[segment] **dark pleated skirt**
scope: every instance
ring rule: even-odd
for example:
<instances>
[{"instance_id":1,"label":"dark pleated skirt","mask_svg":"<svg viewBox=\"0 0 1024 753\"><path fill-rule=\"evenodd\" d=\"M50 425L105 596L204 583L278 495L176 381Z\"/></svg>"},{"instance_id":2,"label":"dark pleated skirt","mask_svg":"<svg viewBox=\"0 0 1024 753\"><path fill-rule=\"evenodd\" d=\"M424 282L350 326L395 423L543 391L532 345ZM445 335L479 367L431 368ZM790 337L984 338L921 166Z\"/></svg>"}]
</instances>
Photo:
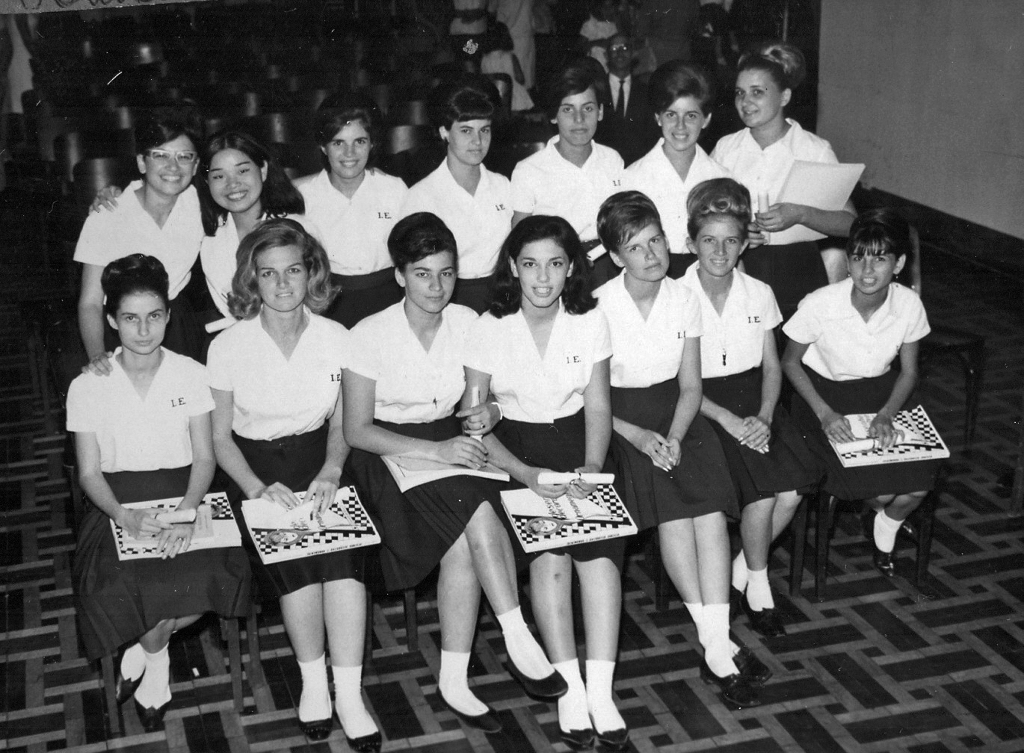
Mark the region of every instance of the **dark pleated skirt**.
<instances>
[{"instance_id":1,"label":"dark pleated skirt","mask_svg":"<svg viewBox=\"0 0 1024 753\"><path fill-rule=\"evenodd\" d=\"M491 275L483 278L461 279L457 280L451 302L457 304L469 307L477 313L482 314L487 311L493 299L495 276Z\"/></svg>"},{"instance_id":2,"label":"dark pleated skirt","mask_svg":"<svg viewBox=\"0 0 1024 753\"><path fill-rule=\"evenodd\" d=\"M349 456L347 471L355 482L365 505L378 525L382 540L380 563L384 591L394 591L414 587L429 575L460 536L481 504L492 504L500 514L500 492L505 483L471 476L454 476L412 488L403 494L379 455L354 448ZM375 421L377 425L401 435L432 441L444 441L462 433L460 423L454 416L432 422L403 424Z\"/></svg>"},{"instance_id":3,"label":"dark pleated skirt","mask_svg":"<svg viewBox=\"0 0 1024 753\"><path fill-rule=\"evenodd\" d=\"M72 570L74 601L87 658L93 660L115 652L125 643L136 640L163 620L212 611L226 617L240 617L249 613L251 573L245 552L239 547L188 551L169 560L155 559L119 560L108 516L90 503L80 526ZM124 503L181 497L187 489L190 467L149 472L123 472L104 475L118 501Z\"/></svg>"},{"instance_id":4,"label":"dark pleated skirt","mask_svg":"<svg viewBox=\"0 0 1024 753\"><path fill-rule=\"evenodd\" d=\"M809 293L828 284L827 274L816 242L808 241L798 243L779 245L764 245L746 250L742 256L745 272L749 275L768 284L772 289L784 317L788 318L796 309L800 301Z\"/></svg>"},{"instance_id":5,"label":"dark pleated skirt","mask_svg":"<svg viewBox=\"0 0 1024 753\"><path fill-rule=\"evenodd\" d=\"M823 489L841 499L855 500L884 495L930 490L934 487L941 460L923 460L849 468L845 468L826 437L818 419L806 402L797 392L793 394L792 416L812 449L828 467ZM834 381L821 376L812 370L804 368L818 393L832 409L843 415L858 413L875 413L888 400L899 373L895 368L878 377L844 381ZM903 407L912 407L917 403L911 399Z\"/></svg>"},{"instance_id":6,"label":"dark pleated skirt","mask_svg":"<svg viewBox=\"0 0 1024 753\"><path fill-rule=\"evenodd\" d=\"M625 501L640 530L645 530L673 520L690 519L717 512L723 512L734 518L740 516L736 496L719 440L708 421L698 414L692 422L681 444L680 463L669 473L656 467L648 456L642 453L620 435L613 434L612 454L625 494ZM669 431L679 395L678 381L674 379L644 388L611 388L612 416L665 436Z\"/></svg>"},{"instance_id":7,"label":"dark pleated skirt","mask_svg":"<svg viewBox=\"0 0 1024 753\"><path fill-rule=\"evenodd\" d=\"M364 319L385 309L401 300L405 294L395 279L393 268L389 268L365 275L353 276L331 275L332 284L340 287L341 291L323 315L350 329Z\"/></svg>"},{"instance_id":8,"label":"dark pleated skirt","mask_svg":"<svg viewBox=\"0 0 1024 753\"><path fill-rule=\"evenodd\" d=\"M771 436L768 453L762 454L742 445L715 421L708 422L718 435L741 506L787 491L807 492L817 484L825 474L825 466L811 450L783 407L777 405L771 421ZM757 415L761 402L762 372L759 367L739 374L703 380L704 396L742 418Z\"/></svg>"},{"instance_id":9,"label":"dark pleated skirt","mask_svg":"<svg viewBox=\"0 0 1024 753\"><path fill-rule=\"evenodd\" d=\"M494 429L494 434L511 453L530 466L549 469L558 472L570 472L585 464L585 416L583 409L574 415L555 420L553 424L541 424L502 419ZM608 558L621 569L626 538L619 538L587 543L530 554L523 551L521 546L516 545L517 539L507 514L502 510L500 515L509 533L515 553L518 567L522 567L544 553L567 554L580 561L588 561L600 558ZM613 466L606 460L604 472L614 472ZM514 480L509 488L515 489L524 487ZM621 489L616 482L616 488L621 495Z\"/></svg>"},{"instance_id":10,"label":"dark pleated skirt","mask_svg":"<svg viewBox=\"0 0 1024 753\"><path fill-rule=\"evenodd\" d=\"M367 548L363 547L351 550L324 554L271 564L262 564L245 524L241 504L243 496L240 488L232 482L229 488L229 497L243 533L243 539L253 567L261 576L261 584L277 597L299 590L309 585L347 579L362 581ZM314 431L281 439L265 441L247 439L234 435L234 439L253 472L266 484L279 482L296 492L305 491L322 468L326 455L328 428L326 424ZM341 485L349 483L343 476Z\"/></svg>"}]
</instances>

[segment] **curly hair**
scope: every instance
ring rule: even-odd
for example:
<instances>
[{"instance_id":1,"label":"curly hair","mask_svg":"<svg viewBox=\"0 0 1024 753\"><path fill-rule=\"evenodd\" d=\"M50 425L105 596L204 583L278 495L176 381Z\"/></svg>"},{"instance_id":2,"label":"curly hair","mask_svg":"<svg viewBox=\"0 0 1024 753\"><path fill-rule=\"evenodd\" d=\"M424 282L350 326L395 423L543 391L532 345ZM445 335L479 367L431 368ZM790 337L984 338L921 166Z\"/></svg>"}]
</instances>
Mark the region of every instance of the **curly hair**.
<instances>
[{"instance_id":1,"label":"curly hair","mask_svg":"<svg viewBox=\"0 0 1024 753\"><path fill-rule=\"evenodd\" d=\"M747 225L751 217L751 204L749 191L745 186L730 178L716 178L699 183L691 190L686 203L688 217L687 228L690 238L695 240L703 224L725 216L738 220L744 241L747 234Z\"/></svg>"},{"instance_id":2,"label":"curly hair","mask_svg":"<svg viewBox=\"0 0 1024 753\"><path fill-rule=\"evenodd\" d=\"M591 292L590 265L577 233L565 219L556 216L534 215L524 219L512 229L502 246L497 263L494 298L489 310L492 315L498 318L518 312L521 308L522 292L518 278L513 275L512 268L525 246L531 243L543 240L550 240L564 250L572 267L560 297L567 312L574 315L586 313L594 308L597 303Z\"/></svg>"},{"instance_id":3,"label":"curly hair","mask_svg":"<svg viewBox=\"0 0 1024 753\"><path fill-rule=\"evenodd\" d=\"M101 275L101 286L105 297L104 313L115 319L122 301L126 296L139 293L152 293L161 299L165 307L169 307L169 286L168 275L163 264L155 257L137 253L125 256L111 262L105 267Z\"/></svg>"},{"instance_id":4,"label":"curly hair","mask_svg":"<svg viewBox=\"0 0 1024 753\"><path fill-rule=\"evenodd\" d=\"M883 256L891 253L897 257L910 255L913 246L910 224L898 211L890 208L878 208L863 211L852 223L846 245L846 255Z\"/></svg>"},{"instance_id":5,"label":"curly hair","mask_svg":"<svg viewBox=\"0 0 1024 753\"><path fill-rule=\"evenodd\" d=\"M617 253L620 246L650 225L655 224L661 227L661 219L657 208L648 196L638 191L625 191L613 194L602 203L597 218L598 235L604 248L610 252Z\"/></svg>"},{"instance_id":6,"label":"curly hair","mask_svg":"<svg viewBox=\"0 0 1024 753\"><path fill-rule=\"evenodd\" d=\"M795 90L805 79L807 70L804 55L796 46L779 41L771 41L763 44L755 50L742 56L738 61L737 74L746 70L760 70L768 73L781 89Z\"/></svg>"},{"instance_id":7,"label":"curly hair","mask_svg":"<svg viewBox=\"0 0 1024 753\"><path fill-rule=\"evenodd\" d=\"M256 166L267 171L259 198L261 209L270 217L278 217L290 214L303 214L305 209L304 199L288 178L280 164L271 151L250 135L239 131L226 131L212 136L202 150L200 170L204 180L198 182L202 220L205 234L212 237L229 212L213 200L208 184L210 166L214 157L223 150L232 149L241 152L251 159Z\"/></svg>"},{"instance_id":8,"label":"curly hair","mask_svg":"<svg viewBox=\"0 0 1024 753\"><path fill-rule=\"evenodd\" d=\"M265 220L246 236L240 244L236 255L237 267L232 280L232 291L228 297L229 310L237 319L252 319L258 314L263 303L259 292L257 277L258 258L261 253L270 249L295 246L301 250L303 263L309 275L304 303L313 312L319 314L326 310L340 291L331 283L329 261L326 253L319 241L310 234L296 221L284 218Z\"/></svg>"}]
</instances>

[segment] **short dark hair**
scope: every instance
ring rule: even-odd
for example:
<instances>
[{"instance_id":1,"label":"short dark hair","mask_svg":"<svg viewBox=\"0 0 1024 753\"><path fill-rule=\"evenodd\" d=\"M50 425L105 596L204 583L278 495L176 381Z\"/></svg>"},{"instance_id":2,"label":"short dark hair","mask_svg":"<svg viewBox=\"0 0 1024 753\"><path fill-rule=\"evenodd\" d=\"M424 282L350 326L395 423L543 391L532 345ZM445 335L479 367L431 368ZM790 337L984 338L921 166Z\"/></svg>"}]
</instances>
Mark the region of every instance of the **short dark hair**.
<instances>
[{"instance_id":1,"label":"short dark hair","mask_svg":"<svg viewBox=\"0 0 1024 753\"><path fill-rule=\"evenodd\" d=\"M858 215L851 225L846 245L846 255L861 254L867 256L883 256L891 253L897 257L910 255L913 246L910 224L897 210L890 208L877 208L867 210Z\"/></svg>"},{"instance_id":2,"label":"short dark hair","mask_svg":"<svg viewBox=\"0 0 1024 753\"><path fill-rule=\"evenodd\" d=\"M233 149L244 153L260 168L267 167L267 175L259 198L263 212L272 217L304 213L305 206L303 197L290 181L273 153L257 140L248 134L238 131L225 131L211 137L203 149L200 169L207 180L212 160L217 153L226 149ZM214 201L204 181L199 181L199 192L203 226L206 235L212 236L229 212Z\"/></svg>"},{"instance_id":3,"label":"short dark hair","mask_svg":"<svg viewBox=\"0 0 1024 753\"><path fill-rule=\"evenodd\" d=\"M198 115L195 111L188 108L160 107L140 117L134 131L137 154L141 155L181 136L187 137L197 151L203 142L199 136L202 130Z\"/></svg>"},{"instance_id":4,"label":"short dark hair","mask_svg":"<svg viewBox=\"0 0 1024 753\"><path fill-rule=\"evenodd\" d=\"M310 234L296 221L284 218L275 218L261 223L241 241L236 255L237 267L232 280L232 291L228 298L228 305L232 315L239 319L252 319L259 313L262 303L257 282L257 258L262 252L275 248L295 246L301 249L303 263L309 275L304 303L315 313L319 314L327 309L339 291L330 281L330 265L326 252L318 240Z\"/></svg>"},{"instance_id":5,"label":"short dark hair","mask_svg":"<svg viewBox=\"0 0 1024 753\"><path fill-rule=\"evenodd\" d=\"M122 301L126 296L139 293L152 293L161 299L165 307L169 307L169 284L168 275L163 264L156 257L135 253L115 260L106 265L101 275L101 286L105 297L104 312L115 319Z\"/></svg>"},{"instance_id":6,"label":"short dark hair","mask_svg":"<svg viewBox=\"0 0 1024 753\"><path fill-rule=\"evenodd\" d=\"M464 73L450 82L440 84L432 92L428 103L431 120L435 127L451 128L454 123L475 120L493 120L500 111L501 102L499 93L494 83L483 74Z\"/></svg>"},{"instance_id":7,"label":"short dark hair","mask_svg":"<svg viewBox=\"0 0 1024 753\"><path fill-rule=\"evenodd\" d=\"M751 218L751 204L749 191L745 186L730 178L716 178L699 183L691 190L686 203L688 219L687 228L690 238L695 240L703 224L723 216L733 218L739 222L744 240L747 235L747 226Z\"/></svg>"},{"instance_id":8,"label":"short dark hair","mask_svg":"<svg viewBox=\"0 0 1024 753\"><path fill-rule=\"evenodd\" d=\"M738 62L737 74L746 70L761 70L769 74L781 89L795 90L806 76L806 62L803 54L796 46L779 41L770 41L763 44L753 51L742 56Z\"/></svg>"},{"instance_id":9,"label":"short dark hair","mask_svg":"<svg viewBox=\"0 0 1024 753\"><path fill-rule=\"evenodd\" d=\"M350 123L358 123L365 128L370 137L371 149L367 164L367 168L375 166L378 148L383 140L383 118L375 101L363 92L350 92L346 91L331 95L324 99L314 115L314 131L318 145L324 147L333 140L337 133ZM326 168L326 155L324 159Z\"/></svg>"},{"instance_id":10,"label":"short dark hair","mask_svg":"<svg viewBox=\"0 0 1024 753\"><path fill-rule=\"evenodd\" d=\"M458 254L456 241L454 235L444 222L434 214L429 212L416 212L398 221L392 229L387 240L387 246L395 269L402 272L411 264L438 253L448 252L452 254L454 267L458 269Z\"/></svg>"},{"instance_id":11,"label":"short dark hair","mask_svg":"<svg viewBox=\"0 0 1024 753\"><path fill-rule=\"evenodd\" d=\"M672 60L658 67L650 78L648 88L650 105L655 113L665 112L678 98L690 96L697 100L703 113L708 116L715 99L715 89L711 80L701 68L681 60Z\"/></svg>"},{"instance_id":12,"label":"short dark hair","mask_svg":"<svg viewBox=\"0 0 1024 753\"><path fill-rule=\"evenodd\" d=\"M613 194L602 203L597 216L597 231L602 244L607 251L617 254L621 245L650 225L655 224L661 227L660 215L653 201L646 195L638 191L626 191Z\"/></svg>"},{"instance_id":13,"label":"short dark hair","mask_svg":"<svg viewBox=\"0 0 1024 753\"><path fill-rule=\"evenodd\" d=\"M576 59L563 67L548 80L543 90L545 109L549 119L555 118L562 101L567 97L583 93L590 89L594 90L599 102L602 100L602 93L605 87L604 81L605 77L598 74L597 70L601 70L601 64L592 57ZM592 65L596 65L596 70Z\"/></svg>"},{"instance_id":14,"label":"short dark hair","mask_svg":"<svg viewBox=\"0 0 1024 753\"><path fill-rule=\"evenodd\" d=\"M524 219L512 229L502 246L497 264L494 298L489 310L497 319L520 311L522 293L519 280L512 273L511 268L526 245L541 240L551 240L564 250L572 266L572 271L567 279L560 300L569 314L582 314L593 309L597 304L591 292L590 265L577 233L565 219L556 216L534 215Z\"/></svg>"}]
</instances>

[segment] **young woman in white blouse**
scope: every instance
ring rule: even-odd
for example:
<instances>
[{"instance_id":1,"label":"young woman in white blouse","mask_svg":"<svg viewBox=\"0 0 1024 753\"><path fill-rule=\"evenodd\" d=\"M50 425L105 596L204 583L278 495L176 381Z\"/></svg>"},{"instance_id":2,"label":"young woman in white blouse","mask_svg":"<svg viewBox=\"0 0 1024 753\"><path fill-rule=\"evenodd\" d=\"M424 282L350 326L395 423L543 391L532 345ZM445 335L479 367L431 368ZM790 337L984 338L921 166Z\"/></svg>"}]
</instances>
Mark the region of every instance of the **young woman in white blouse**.
<instances>
[{"instance_id":1,"label":"young woman in white blouse","mask_svg":"<svg viewBox=\"0 0 1024 753\"><path fill-rule=\"evenodd\" d=\"M461 474L417 486L402 493L379 455L421 459L476 468L486 462L488 452L476 437L463 435L463 427L475 435L490 430L493 406L483 402L455 414L465 387L464 362L469 341L466 335L478 316L467 307L449 303L456 283L458 260L455 236L435 214L417 213L400 220L387 241L405 300L363 321L353 330L354 354L343 375L346 437L354 449L350 459L351 473L379 522L383 539L382 566L388 591L414 587L439 564L438 601L442 645L438 689L445 704L467 724L493 734L502 728L494 712L470 691L467 675L482 586L500 624L510 659L510 668L533 696L556 697L567 689L527 627L520 612L513 550L499 516L501 482Z\"/></svg>"},{"instance_id":2,"label":"young woman in white blouse","mask_svg":"<svg viewBox=\"0 0 1024 753\"><path fill-rule=\"evenodd\" d=\"M585 497L597 488L580 480L565 484L540 484L538 475L547 469L562 472L599 472L604 470L611 433L611 414L609 404L609 362L611 346L606 322L590 292L587 258L577 235L565 218L537 215L520 221L503 246L498 268L495 302L471 329L466 361L467 387L462 406L472 406L476 395L493 394L505 415L493 432L482 438L492 463L507 471L515 482L545 497ZM622 538L550 550L530 557L532 607L549 656L570 687L557 703L561 739L576 750L590 747L596 739L607 748L621 750L628 743L628 730L612 699L612 682L617 652L621 599ZM585 686L582 679L576 650L571 593L573 570L579 576L587 650Z\"/></svg>"},{"instance_id":3,"label":"young woman in white blouse","mask_svg":"<svg viewBox=\"0 0 1024 753\"><path fill-rule=\"evenodd\" d=\"M289 510L299 504L298 491L322 510L333 500L342 480L342 470L349 450L342 427L341 372L351 354L350 335L342 326L321 316L336 292L330 284L328 260L322 246L297 223L286 218L264 221L241 242L229 305L239 322L220 334L211 345L208 360L215 407L213 421L215 457L233 483L230 495L242 523L241 499L265 498ZM323 740L331 733L332 713L324 651L325 632L331 655L337 712L350 747L360 751L380 750L381 736L361 697L361 676L366 613L366 592L363 582L365 550L357 549L263 565L253 559L280 600L285 627L301 671L302 689L298 711L300 726L310 740Z\"/></svg>"}]
</instances>

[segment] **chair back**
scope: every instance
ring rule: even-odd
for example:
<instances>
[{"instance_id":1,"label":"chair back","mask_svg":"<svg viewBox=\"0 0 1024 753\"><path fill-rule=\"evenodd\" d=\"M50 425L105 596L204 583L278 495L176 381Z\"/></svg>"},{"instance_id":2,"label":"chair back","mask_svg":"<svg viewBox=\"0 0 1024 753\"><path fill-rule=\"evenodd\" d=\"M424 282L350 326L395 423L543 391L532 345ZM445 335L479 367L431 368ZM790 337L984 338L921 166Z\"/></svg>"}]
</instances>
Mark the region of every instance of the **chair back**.
<instances>
[{"instance_id":1,"label":"chair back","mask_svg":"<svg viewBox=\"0 0 1024 753\"><path fill-rule=\"evenodd\" d=\"M431 126L427 103L423 98L395 103L388 114L388 120L393 125Z\"/></svg>"},{"instance_id":2,"label":"chair back","mask_svg":"<svg viewBox=\"0 0 1024 753\"><path fill-rule=\"evenodd\" d=\"M421 148L432 140L433 129L429 126L421 125L396 125L387 130L384 146L384 153L390 156L409 151L414 151Z\"/></svg>"}]
</instances>

